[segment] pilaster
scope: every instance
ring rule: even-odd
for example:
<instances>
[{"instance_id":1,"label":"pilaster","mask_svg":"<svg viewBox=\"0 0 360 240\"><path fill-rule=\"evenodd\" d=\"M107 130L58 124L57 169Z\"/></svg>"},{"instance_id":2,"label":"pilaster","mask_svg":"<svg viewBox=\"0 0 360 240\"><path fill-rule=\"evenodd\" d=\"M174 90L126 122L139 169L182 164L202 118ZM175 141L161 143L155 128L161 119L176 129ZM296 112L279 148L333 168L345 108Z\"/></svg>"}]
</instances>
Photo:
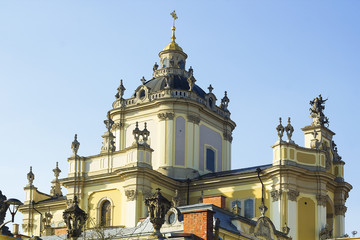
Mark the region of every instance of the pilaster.
<instances>
[{"instance_id":1,"label":"pilaster","mask_svg":"<svg viewBox=\"0 0 360 240\"><path fill-rule=\"evenodd\" d=\"M345 233L345 212L347 211L347 207L345 205L339 204L340 205L335 205L335 227L334 236L336 237L340 237L344 235Z\"/></svg>"},{"instance_id":2,"label":"pilaster","mask_svg":"<svg viewBox=\"0 0 360 240\"><path fill-rule=\"evenodd\" d=\"M274 190L270 193L271 195L271 209L270 207L271 213L271 219L276 229L281 229L281 225L282 211L281 207L282 205L282 200L280 196L282 193L282 191L280 190Z\"/></svg>"},{"instance_id":3,"label":"pilaster","mask_svg":"<svg viewBox=\"0 0 360 240\"><path fill-rule=\"evenodd\" d=\"M187 121L187 137L186 141L187 147L186 145L187 153L187 157L186 155L187 160L187 162L186 160L187 166L185 167L194 168L194 137L195 133L194 130L194 126L195 124L189 121Z\"/></svg>"},{"instance_id":4,"label":"pilaster","mask_svg":"<svg viewBox=\"0 0 360 240\"><path fill-rule=\"evenodd\" d=\"M297 199L299 195L299 192L295 190L289 190L287 193L287 221L288 219L287 225L290 229L290 233L289 234L293 239L297 239L297 221L298 217L297 204Z\"/></svg>"},{"instance_id":5,"label":"pilaster","mask_svg":"<svg viewBox=\"0 0 360 240\"><path fill-rule=\"evenodd\" d=\"M125 194L126 200L125 204L126 214L124 215L125 219L123 219L126 226L127 227L135 227L137 222L138 211L137 204L137 196L138 194L136 189L134 188L125 188Z\"/></svg>"},{"instance_id":6,"label":"pilaster","mask_svg":"<svg viewBox=\"0 0 360 240\"><path fill-rule=\"evenodd\" d=\"M316 196L317 202L317 228L315 232L319 234L321 230L325 228L326 224L326 203L327 202L326 195L320 195L320 194Z\"/></svg>"}]
</instances>

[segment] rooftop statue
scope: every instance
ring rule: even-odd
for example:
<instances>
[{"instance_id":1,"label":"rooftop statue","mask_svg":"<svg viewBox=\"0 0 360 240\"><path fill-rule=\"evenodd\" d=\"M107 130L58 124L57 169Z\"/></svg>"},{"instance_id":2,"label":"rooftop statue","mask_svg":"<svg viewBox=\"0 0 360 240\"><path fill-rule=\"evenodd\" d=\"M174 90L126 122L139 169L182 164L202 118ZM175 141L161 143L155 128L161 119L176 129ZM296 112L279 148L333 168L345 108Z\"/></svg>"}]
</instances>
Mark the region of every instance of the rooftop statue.
<instances>
[{"instance_id":1,"label":"rooftop statue","mask_svg":"<svg viewBox=\"0 0 360 240\"><path fill-rule=\"evenodd\" d=\"M310 102L309 104L312 106L309 110L310 110L310 117L313 118L313 122L312 125L319 125L324 126L325 124L329 125L329 119L324 115L323 111L325 108L324 104L328 99L323 100L321 93L320 95L311 101Z\"/></svg>"}]
</instances>

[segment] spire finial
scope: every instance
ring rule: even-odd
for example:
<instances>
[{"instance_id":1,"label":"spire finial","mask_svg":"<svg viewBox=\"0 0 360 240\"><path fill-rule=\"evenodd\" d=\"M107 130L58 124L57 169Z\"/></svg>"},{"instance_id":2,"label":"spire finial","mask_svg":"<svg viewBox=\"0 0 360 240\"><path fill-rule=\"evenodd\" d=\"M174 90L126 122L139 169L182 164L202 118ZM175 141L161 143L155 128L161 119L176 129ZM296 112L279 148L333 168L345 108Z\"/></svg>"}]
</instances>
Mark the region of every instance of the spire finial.
<instances>
[{"instance_id":1,"label":"spire finial","mask_svg":"<svg viewBox=\"0 0 360 240\"><path fill-rule=\"evenodd\" d=\"M210 84L208 88L210 94L211 93L212 93L213 88L214 89L211 84Z\"/></svg>"},{"instance_id":2,"label":"spire finial","mask_svg":"<svg viewBox=\"0 0 360 240\"><path fill-rule=\"evenodd\" d=\"M71 145L71 146L73 153L74 156L77 155L77 154L80 144L77 139L77 134L75 134L74 139L74 140Z\"/></svg>"},{"instance_id":3,"label":"spire finial","mask_svg":"<svg viewBox=\"0 0 360 240\"><path fill-rule=\"evenodd\" d=\"M118 88L117 87L118 93L115 95L116 99L123 99L123 96L126 89L123 84L123 80L121 78L120 83L120 84Z\"/></svg>"},{"instance_id":4,"label":"spire finial","mask_svg":"<svg viewBox=\"0 0 360 240\"><path fill-rule=\"evenodd\" d=\"M284 129L286 132L288 138L288 142L290 143L294 143L294 142L291 138L294 131L294 129L292 125L291 124L291 119L292 118L288 117L288 123L286 127Z\"/></svg>"},{"instance_id":5,"label":"spire finial","mask_svg":"<svg viewBox=\"0 0 360 240\"><path fill-rule=\"evenodd\" d=\"M174 43L176 38L175 35L175 29L176 31L175 24L175 20L179 18L177 16L175 10L171 13L170 14L173 18L172 34L172 37L171 38Z\"/></svg>"},{"instance_id":6,"label":"spire finial","mask_svg":"<svg viewBox=\"0 0 360 240\"><path fill-rule=\"evenodd\" d=\"M61 171L58 166L58 162L56 162L56 167L57 168L53 169L54 175L56 179L57 180L59 176L59 175L61 172Z\"/></svg>"},{"instance_id":7,"label":"spire finial","mask_svg":"<svg viewBox=\"0 0 360 240\"><path fill-rule=\"evenodd\" d=\"M280 143L282 140L284 130L285 130L282 124L282 120L280 116L279 119L279 124L276 128L278 135Z\"/></svg>"},{"instance_id":8,"label":"spire finial","mask_svg":"<svg viewBox=\"0 0 360 240\"><path fill-rule=\"evenodd\" d=\"M35 177L32 171L32 166L30 166L30 170L28 174L27 173L27 178L29 183L28 186L33 186L33 182Z\"/></svg>"}]
</instances>

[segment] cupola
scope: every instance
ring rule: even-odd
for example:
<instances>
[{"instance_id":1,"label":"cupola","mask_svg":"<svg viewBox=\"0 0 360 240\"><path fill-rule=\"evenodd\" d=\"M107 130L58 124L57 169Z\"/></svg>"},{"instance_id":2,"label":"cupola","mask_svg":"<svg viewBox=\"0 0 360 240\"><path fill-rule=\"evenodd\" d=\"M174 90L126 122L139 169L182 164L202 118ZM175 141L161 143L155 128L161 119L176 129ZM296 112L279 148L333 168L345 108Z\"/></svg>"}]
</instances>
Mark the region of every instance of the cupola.
<instances>
[{"instance_id":1,"label":"cupola","mask_svg":"<svg viewBox=\"0 0 360 240\"><path fill-rule=\"evenodd\" d=\"M174 10L171 14L172 18L173 16L172 37L171 36L172 41L159 53L160 61L160 69L167 68L174 68L185 69L185 65L187 56L187 54L183 52L182 48L175 42L176 37L175 36L175 20L178 18Z\"/></svg>"}]
</instances>

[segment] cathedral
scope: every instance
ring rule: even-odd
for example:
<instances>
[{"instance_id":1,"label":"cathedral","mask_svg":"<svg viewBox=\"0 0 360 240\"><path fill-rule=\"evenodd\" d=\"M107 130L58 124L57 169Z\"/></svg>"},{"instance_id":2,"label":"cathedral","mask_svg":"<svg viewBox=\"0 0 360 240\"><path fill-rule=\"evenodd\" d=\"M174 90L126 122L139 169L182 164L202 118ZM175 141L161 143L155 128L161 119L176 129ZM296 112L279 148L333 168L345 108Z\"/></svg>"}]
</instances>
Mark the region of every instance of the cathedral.
<instances>
[{"instance_id":1,"label":"cathedral","mask_svg":"<svg viewBox=\"0 0 360 240\"><path fill-rule=\"evenodd\" d=\"M216 96L211 85L205 88L197 85L193 70L185 64L188 56L175 40L175 21L177 17L174 11L171 41L159 54L159 61L153 65L152 79L143 78L133 94L125 98L126 82L120 82L112 107L107 113L101 149L96 156L78 156L81 137L76 135L71 145L73 154L67 159L69 166L68 174L60 177L61 171L56 164L50 193L40 192L33 183L35 176L31 168L27 176L24 204L19 209L24 215L22 225L23 233L28 236L39 236L44 239L66 238L69 226L64 214L72 207L76 207L84 213L83 236L90 229L99 229L113 235L113 239L130 238L140 238L144 232L158 230L167 238L190 239L278 239L309 240L330 239L344 236L346 201L352 186L344 180L344 164L333 138L335 133L329 129L328 119L324 113L326 100L320 95L309 102L312 122L303 128L305 142L304 146L296 145L292 139L293 129L290 118L279 122L273 133L278 135L278 140L272 144L273 153L272 160L266 165L242 169L231 169L232 138L236 123L231 119L230 100L225 92L223 96ZM164 213L164 223L158 228L147 223L154 217L149 202L156 194L171 202ZM62 193L65 187L67 194Z\"/></svg>"}]
</instances>

